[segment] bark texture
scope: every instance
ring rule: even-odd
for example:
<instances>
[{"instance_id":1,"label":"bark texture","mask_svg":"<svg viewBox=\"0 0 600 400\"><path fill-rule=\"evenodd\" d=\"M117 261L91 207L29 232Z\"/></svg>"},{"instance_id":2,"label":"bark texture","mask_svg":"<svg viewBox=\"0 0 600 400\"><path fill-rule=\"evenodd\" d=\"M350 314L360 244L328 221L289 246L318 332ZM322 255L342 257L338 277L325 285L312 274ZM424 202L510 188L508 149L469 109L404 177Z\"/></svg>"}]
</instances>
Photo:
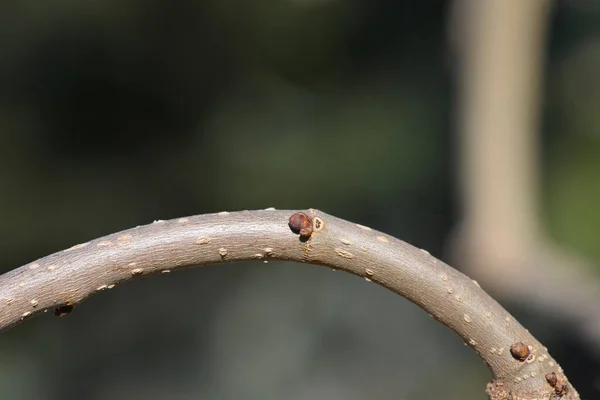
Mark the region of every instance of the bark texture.
<instances>
[{"instance_id":1,"label":"bark texture","mask_svg":"<svg viewBox=\"0 0 600 400\"><path fill-rule=\"evenodd\" d=\"M225 212L161 221L112 234L50 255L0 276L0 331L9 328L37 314L54 308L56 314L68 314L72 308L89 296L142 276L169 272L185 267L228 262L255 260L260 262L280 260L321 265L345 271L365 278L400 294L421 307L435 319L457 333L487 364L495 379L486 387L491 399L533 400L542 399L579 399L578 395L546 348L471 279L420 249L370 228L343 220L313 209L300 212L268 209L255 211Z\"/></svg>"}]
</instances>

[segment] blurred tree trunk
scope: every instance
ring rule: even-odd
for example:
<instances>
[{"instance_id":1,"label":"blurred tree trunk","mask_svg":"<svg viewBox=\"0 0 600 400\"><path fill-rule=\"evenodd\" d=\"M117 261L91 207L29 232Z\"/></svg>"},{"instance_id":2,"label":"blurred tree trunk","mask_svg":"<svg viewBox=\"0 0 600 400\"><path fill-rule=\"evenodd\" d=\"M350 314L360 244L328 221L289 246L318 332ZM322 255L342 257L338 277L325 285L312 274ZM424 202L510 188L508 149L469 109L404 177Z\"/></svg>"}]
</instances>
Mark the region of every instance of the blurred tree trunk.
<instances>
[{"instance_id":1,"label":"blurred tree trunk","mask_svg":"<svg viewBox=\"0 0 600 400\"><path fill-rule=\"evenodd\" d=\"M488 253L500 250L506 264L503 270L516 269L538 239L538 153L537 149L541 74L548 10L548 0L497 0L493 1L457 0L455 27L458 31L460 104L458 120L460 141L460 181L463 198L465 225L469 235L477 238L479 250Z\"/></svg>"},{"instance_id":2,"label":"blurred tree trunk","mask_svg":"<svg viewBox=\"0 0 600 400\"><path fill-rule=\"evenodd\" d=\"M544 234L539 207L539 116L544 53L550 6L548 0L495 0L491 1L457 0L454 5L451 32L458 58L459 109L457 118L460 154L459 176L463 221L451 241L456 265L462 265L469 275L481 282L485 288L496 295L522 303L527 306L573 324L600 352L600 311L595 306L600 300L600 284L586 261L556 246Z\"/></svg>"}]
</instances>

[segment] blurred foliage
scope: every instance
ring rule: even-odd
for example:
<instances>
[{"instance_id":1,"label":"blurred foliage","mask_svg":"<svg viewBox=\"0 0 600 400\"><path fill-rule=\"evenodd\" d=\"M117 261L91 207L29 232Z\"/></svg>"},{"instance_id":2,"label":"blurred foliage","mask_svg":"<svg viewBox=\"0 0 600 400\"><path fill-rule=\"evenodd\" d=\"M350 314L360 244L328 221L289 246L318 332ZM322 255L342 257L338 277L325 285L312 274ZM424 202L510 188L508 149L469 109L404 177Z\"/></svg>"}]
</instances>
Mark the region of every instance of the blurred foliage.
<instances>
[{"instance_id":1,"label":"blurred foliage","mask_svg":"<svg viewBox=\"0 0 600 400\"><path fill-rule=\"evenodd\" d=\"M549 228L553 236L569 246L582 252L600 268L600 247L597 239L600 235L600 178L600 112L600 79L597 72L600 67L600 30L598 26L600 10L594 3L581 1L570 4L560 1L554 15L555 19L550 34L549 64L547 65L545 113L544 112L545 127L544 194L543 199Z\"/></svg>"}]
</instances>

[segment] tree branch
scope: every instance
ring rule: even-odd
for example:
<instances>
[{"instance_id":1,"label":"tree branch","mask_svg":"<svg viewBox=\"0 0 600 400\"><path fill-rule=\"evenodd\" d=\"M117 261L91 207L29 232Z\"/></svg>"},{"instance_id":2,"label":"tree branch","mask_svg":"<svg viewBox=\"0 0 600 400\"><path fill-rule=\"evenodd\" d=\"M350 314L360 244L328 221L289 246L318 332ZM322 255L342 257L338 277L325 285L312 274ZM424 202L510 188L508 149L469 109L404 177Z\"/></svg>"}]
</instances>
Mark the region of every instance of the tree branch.
<instances>
[{"instance_id":1,"label":"tree branch","mask_svg":"<svg viewBox=\"0 0 600 400\"><path fill-rule=\"evenodd\" d=\"M320 211L311 209L303 213L268 209L264 210L201 215L153 223L106 236L45 257L0 276L0 331L49 309L55 309L58 314L67 314L72 307L91 295L139 277L197 265L254 260L282 260L321 265L349 272L385 287L409 299L459 335L487 364L495 380L486 388L492 400L509 399L534 400L552 398L579 399L577 392L568 382L560 367L543 346L475 282L427 253L404 242L366 227L336 218Z\"/></svg>"}]
</instances>

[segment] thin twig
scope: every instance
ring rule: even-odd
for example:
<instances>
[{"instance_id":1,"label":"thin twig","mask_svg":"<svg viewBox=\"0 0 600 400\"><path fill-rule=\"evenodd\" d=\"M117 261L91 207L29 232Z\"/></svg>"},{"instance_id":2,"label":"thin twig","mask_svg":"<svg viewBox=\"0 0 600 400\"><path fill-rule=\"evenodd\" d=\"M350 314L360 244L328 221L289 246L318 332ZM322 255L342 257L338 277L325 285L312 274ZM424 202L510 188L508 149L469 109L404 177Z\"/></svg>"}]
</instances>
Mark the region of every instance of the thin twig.
<instances>
[{"instance_id":1,"label":"thin twig","mask_svg":"<svg viewBox=\"0 0 600 400\"><path fill-rule=\"evenodd\" d=\"M139 277L199 265L252 260L281 260L322 265L352 273L385 287L405 297L421 307L434 318L458 334L486 362L494 377L494 382L487 387L492 399L548 399L563 382L566 386L566 399L579 399L577 393L568 383L561 369L543 346L475 282L427 253L404 242L366 227L336 218L320 211L311 209L302 213L269 209L194 216L145 225L106 236L45 257L0 276L0 331L49 309L55 309L58 314L64 314L87 297ZM557 381L552 387L544 376L555 372Z\"/></svg>"}]
</instances>

